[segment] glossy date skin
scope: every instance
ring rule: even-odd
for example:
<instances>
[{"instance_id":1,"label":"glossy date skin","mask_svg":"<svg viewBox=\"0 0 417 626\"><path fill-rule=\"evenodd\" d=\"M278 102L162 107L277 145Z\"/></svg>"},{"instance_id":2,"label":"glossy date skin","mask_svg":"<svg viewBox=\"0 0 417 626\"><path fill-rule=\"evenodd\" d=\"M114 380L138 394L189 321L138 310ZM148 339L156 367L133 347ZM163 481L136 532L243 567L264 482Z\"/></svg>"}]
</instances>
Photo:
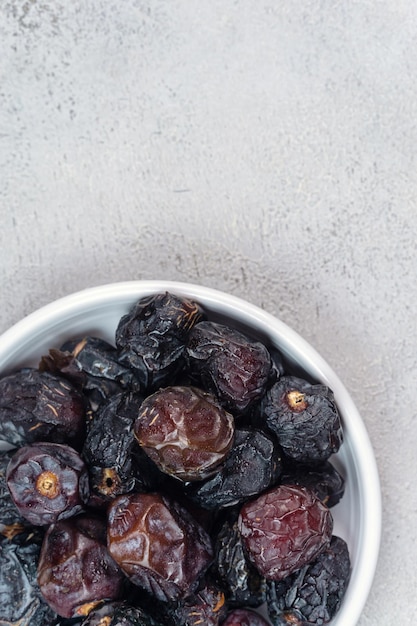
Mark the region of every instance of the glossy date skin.
<instances>
[{"instance_id":1,"label":"glossy date skin","mask_svg":"<svg viewBox=\"0 0 417 626\"><path fill-rule=\"evenodd\" d=\"M161 494L151 493L147 494L130 494L118 497L111 505L108 512L107 542L110 554L133 583L147 590L160 600L164 601L175 600L185 596L194 590L199 579L211 563L213 554L212 544L209 536L181 506Z\"/></svg>"},{"instance_id":2,"label":"glossy date skin","mask_svg":"<svg viewBox=\"0 0 417 626\"><path fill-rule=\"evenodd\" d=\"M106 545L106 526L103 520L94 516L82 515L67 520L59 521L49 527L44 538L38 564L38 582L42 595L57 614L66 618L86 616L95 605L104 600L118 599L122 596L124 576L108 552Z\"/></svg>"},{"instance_id":3,"label":"glossy date skin","mask_svg":"<svg viewBox=\"0 0 417 626\"><path fill-rule=\"evenodd\" d=\"M234 431L234 420L232 415L224 410L214 396L194 387L175 386L164 388L147 397L142 404L134 426L134 433L139 444L161 471L183 481L199 480L213 474L225 458L233 443Z\"/></svg>"}]
</instances>

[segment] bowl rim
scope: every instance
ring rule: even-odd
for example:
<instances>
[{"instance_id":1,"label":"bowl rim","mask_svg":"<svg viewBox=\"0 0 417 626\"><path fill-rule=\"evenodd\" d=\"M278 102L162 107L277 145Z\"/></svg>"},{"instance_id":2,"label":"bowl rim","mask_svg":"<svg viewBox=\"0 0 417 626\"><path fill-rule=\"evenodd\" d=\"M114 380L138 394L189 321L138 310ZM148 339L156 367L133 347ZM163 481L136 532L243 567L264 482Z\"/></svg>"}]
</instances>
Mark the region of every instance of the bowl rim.
<instances>
[{"instance_id":1,"label":"bowl rim","mask_svg":"<svg viewBox=\"0 0 417 626\"><path fill-rule=\"evenodd\" d=\"M280 319L260 307L234 295L212 288L189 282L165 280L131 280L90 287L69 294L41 307L27 315L0 335L0 374L3 362L13 360L13 351L19 348L16 342L18 338L27 338L44 328L47 321L49 329L72 317L81 307L111 306L116 302L132 302L135 297L165 291L169 291L198 300L199 296L207 306L221 307L223 312L229 312L246 324L262 325L277 335L284 351L303 354L303 360L316 371L319 379L333 390L337 401L349 414L349 434L355 450L361 450L362 454L354 458L357 470L361 477L360 492L362 517L361 534L358 543L361 551L356 564L355 584L350 583L346 595L349 599L349 626L356 624L364 608L374 580L380 548L382 521L382 507L380 481L374 452L364 423L348 391L336 373L319 353L297 332ZM342 615L338 614L331 623L342 626Z\"/></svg>"}]
</instances>

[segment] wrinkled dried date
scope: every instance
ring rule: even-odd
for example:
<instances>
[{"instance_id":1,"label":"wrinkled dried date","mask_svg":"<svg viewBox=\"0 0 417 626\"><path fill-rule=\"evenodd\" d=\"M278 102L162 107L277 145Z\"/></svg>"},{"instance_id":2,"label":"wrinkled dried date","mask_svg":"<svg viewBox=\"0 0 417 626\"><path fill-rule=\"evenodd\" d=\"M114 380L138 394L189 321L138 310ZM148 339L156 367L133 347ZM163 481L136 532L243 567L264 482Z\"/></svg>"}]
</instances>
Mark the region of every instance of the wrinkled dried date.
<instances>
[{"instance_id":1,"label":"wrinkled dried date","mask_svg":"<svg viewBox=\"0 0 417 626\"><path fill-rule=\"evenodd\" d=\"M268 390L262 402L262 409L265 416L267 427L276 435L285 454L290 458L299 462L318 462L327 460L331 455L339 450L343 437L341 421L332 391L326 385L311 384L307 381L293 376L283 376Z\"/></svg>"},{"instance_id":2,"label":"wrinkled dried date","mask_svg":"<svg viewBox=\"0 0 417 626\"><path fill-rule=\"evenodd\" d=\"M147 613L140 607L131 606L123 602L110 602L99 606L91 611L87 617L82 622L81 626L163 626L157 622Z\"/></svg>"},{"instance_id":3,"label":"wrinkled dried date","mask_svg":"<svg viewBox=\"0 0 417 626\"><path fill-rule=\"evenodd\" d=\"M40 370L60 375L69 380L76 386L80 387L87 396L92 400L99 403L122 389L136 390L140 385L133 371L120 363L116 348L101 338L88 336L78 339L69 341L62 345L60 349L51 348L49 354L42 357L39 366Z\"/></svg>"},{"instance_id":4,"label":"wrinkled dried date","mask_svg":"<svg viewBox=\"0 0 417 626\"><path fill-rule=\"evenodd\" d=\"M272 365L270 354L267 349L262 343L252 340L242 333L222 324L206 321L201 321L191 331L187 347L187 356L190 370L199 375L201 379L203 387L215 394L227 409L238 413L244 411L255 401L261 398L266 388Z\"/></svg>"},{"instance_id":5,"label":"wrinkled dried date","mask_svg":"<svg viewBox=\"0 0 417 626\"><path fill-rule=\"evenodd\" d=\"M340 501L344 494L345 488L345 479L330 461L324 461L324 462L312 465L298 464L291 464L286 467L280 477L280 482L284 484L295 484L305 486L314 492L326 506L330 508L334 506Z\"/></svg>"},{"instance_id":6,"label":"wrinkled dried date","mask_svg":"<svg viewBox=\"0 0 417 626\"><path fill-rule=\"evenodd\" d=\"M326 548L330 541L333 527L333 520L329 509L310 491L304 487L289 485L280 485L243 505L238 520L238 526L249 557L260 573L269 579L276 580L282 579L314 559Z\"/></svg>"},{"instance_id":7,"label":"wrinkled dried date","mask_svg":"<svg viewBox=\"0 0 417 626\"><path fill-rule=\"evenodd\" d=\"M223 524L216 536L214 569L225 589L227 601L230 607L240 607L245 606L258 607L265 601L266 583L264 578L248 559L243 544L241 535L237 526L236 514L232 512L227 520Z\"/></svg>"},{"instance_id":8,"label":"wrinkled dried date","mask_svg":"<svg viewBox=\"0 0 417 626\"><path fill-rule=\"evenodd\" d=\"M222 408L214 396L196 388L180 386L164 388L147 397L142 404L134 426L135 436L143 449L162 471L184 481L199 480L213 473L225 458L233 442L234 428L234 418Z\"/></svg>"},{"instance_id":9,"label":"wrinkled dried date","mask_svg":"<svg viewBox=\"0 0 417 626\"><path fill-rule=\"evenodd\" d=\"M165 614L166 618L176 624L186 626L218 626L223 623L227 613L227 606L224 593L220 586L212 582L208 582L200 587L198 590L184 599L174 604L168 604Z\"/></svg>"},{"instance_id":10,"label":"wrinkled dried date","mask_svg":"<svg viewBox=\"0 0 417 626\"><path fill-rule=\"evenodd\" d=\"M275 626L296 626L328 624L339 608L349 581L351 569L349 552L345 541L337 536L333 536L329 545L317 558L290 576L279 582L269 581L267 585L267 597L268 611Z\"/></svg>"},{"instance_id":11,"label":"wrinkled dried date","mask_svg":"<svg viewBox=\"0 0 417 626\"><path fill-rule=\"evenodd\" d=\"M238 504L259 493L276 483L281 471L281 459L280 452L268 436L255 429L236 429L233 445L220 469L210 478L202 483L198 483L187 491L187 495L201 506L211 509L216 509Z\"/></svg>"},{"instance_id":12,"label":"wrinkled dried date","mask_svg":"<svg viewBox=\"0 0 417 626\"><path fill-rule=\"evenodd\" d=\"M30 525L26 519L20 515L11 497L9 489L6 480L6 473L10 460L15 453L15 450L0 452L0 534L10 539L22 532Z\"/></svg>"},{"instance_id":13,"label":"wrinkled dried date","mask_svg":"<svg viewBox=\"0 0 417 626\"><path fill-rule=\"evenodd\" d=\"M203 311L196 302L167 293L153 295L140 299L128 314L122 317L116 330L116 345L119 351L120 361L134 370L142 386L147 389L155 389L159 386L166 384L177 372L182 365L182 361L189 332L192 328L203 316Z\"/></svg>"},{"instance_id":14,"label":"wrinkled dried date","mask_svg":"<svg viewBox=\"0 0 417 626\"><path fill-rule=\"evenodd\" d=\"M97 604L104 600L121 598L123 590L123 574L109 554L106 547L106 527L104 521L96 517L81 515L70 519L56 522L48 528L42 546L38 567L38 582L43 596L58 615L68 618L87 615Z\"/></svg>"},{"instance_id":15,"label":"wrinkled dried date","mask_svg":"<svg viewBox=\"0 0 417 626\"><path fill-rule=\"evenodd\" d=\"M46 602L42 596L37 581L37 566L40 549L39 543L31 538L20 536L21 541L0 538L0 623L5 626L52 626L56 619L56 614Z\"/></svg>"},{"instance_id":16,"label":"wrinkled dried date","mask_svg":"<svg viewBox=\"0 0 417 626\"><path fill-rule=\"evenodd\" d=\"M194 590L200 578L212 561L212 545L208 535L183 508L173 501L159 494L129 494L115 499L110 506L108 513L108 546L110 554L130 579L163 601L177 599L186 595Z\"/></svg>"},{"instance_id":17,"label":"wrinkled dried date","mask_svg":"<svg viewBox=\"0 0 417 626\"><path fill-rule=\"evenodd\" d=\"M92 415L88 425L88 430L82 453L89 468L90 484L93 495L105 502L110 500L119 495L136 490L141 491L148 485L149 476L142 477L134 457L134 450L137 446L133 430L134 423L139 411L143 398L135 393L122 392L115 395L102 404Z\"/></svg>"}]
</instances>

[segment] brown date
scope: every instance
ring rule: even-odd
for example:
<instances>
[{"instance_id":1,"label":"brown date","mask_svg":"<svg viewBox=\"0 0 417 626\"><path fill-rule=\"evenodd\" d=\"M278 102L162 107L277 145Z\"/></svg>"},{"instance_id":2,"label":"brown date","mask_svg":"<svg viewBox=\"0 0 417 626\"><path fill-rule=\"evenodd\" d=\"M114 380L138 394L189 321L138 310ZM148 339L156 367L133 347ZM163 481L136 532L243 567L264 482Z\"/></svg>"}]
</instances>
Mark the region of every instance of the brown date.
<instances>
[{"instance_id":1,"label":"brown date","mask_svg":"<svg viewBox=\"0 0 417 626\"><path fill-rule=\"evenodd\" d=\"M223 461L232 445L234 433L234 421L232 415L226 412L212 395L194 387L177 386L164 388L147 397L142 404L134 426L135 435L142 448L163 472L185 481L199 480L212 474Z\"/></svg>"},{"instance_id":2,"label":"brown date","mask_svg":"<svg viewBox=\"0 0 417 626\"><path fill-rule=\"evenodd\" d=\"M185 510L175 502L159 494L154 493L121 495L109 506L107 540L110 554L134 584L139 585L163 601L174 600L191 593L212 560L213 552L210 537Z\"/></svg>"},{"instance_id":3,"label":"brown date","mask_svg":"<svg viewBox=\"0 0 417 626\"><path fill-rule=\"evenodd\" d=\"M58 615L69 618L87 615L90 610L101 601L121 598L124 576L108 552L106 546L106 529L104 521L95 517L82 515L66 520L59 521L49 527L43 541L38 566L38 582L42 595Z\"/></svg>"}]
</instances>

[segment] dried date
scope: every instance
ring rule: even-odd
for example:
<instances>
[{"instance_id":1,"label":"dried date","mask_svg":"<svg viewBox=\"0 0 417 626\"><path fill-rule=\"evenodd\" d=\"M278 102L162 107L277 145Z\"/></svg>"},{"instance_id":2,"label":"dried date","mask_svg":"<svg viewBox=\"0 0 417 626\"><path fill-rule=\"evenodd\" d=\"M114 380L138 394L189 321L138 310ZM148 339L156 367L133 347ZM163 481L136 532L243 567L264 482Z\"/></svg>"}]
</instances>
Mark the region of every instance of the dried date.
<instances>
[{"instance_id":1,"label":"dried date","mask_svg":"<svg viewBox=\"0 0 417 626\"><path fill-rule=\"evenodd\" d=\"M38 581L43 597L57 614L66 618L85 616L98 604L105 600L114 600L122 597L124 577L121 571L109 554L106 547L106 526L104 520L88 515L80 515L67 520L59 521L49 527L44 537L38 564Z\"/></svg>"},{"instance_id":2,"label":"dried date","mask_svg":"<svg viewBox=\"0 0 417 626\"><path fill-rule=\"evenodd\" d=\"M185 347L189 333L193 326L203 318L203 311L197 303L167 292L150 296L140 299L128 314L122 317L116 330L116 345L119 351L120 361L134 370L143 388L150 389L155 389L169 382L182 366Z\"/></svg>"},{"instance_id":3,"label":"dried date","mask_svg":"<svg viewBox=\"0 0 417 626\"><path fill-rule=\"evenodd\" d=\"M233 607L240 607L244 606L259 607L265 600L266 586L264 578L247 558L241 535L238 528L236 516L233 512L221 526L219 531L216 535L214 570L221 581L224 587L228 604Z\"/></svg>"},{"instance_id":4,"label":"dried date","mask_svg":"<svg viewBox=\"0 0 417 626\"><path fill-rule=\"evenodd\" d=\"M124 493L149 489L158 483L157 469L152 466L148 458L146 466L144 460L139 464L140 450L135 450L138 448L133 428L143 399L138 393L121 392L116 394L101 405L92 415L88 425L88 430L82 453L89 469L90 483L92 494L99 501L107 502Z\"/></svg>"},{"instance_id":5,"label":"dried date","mask_svg":"<svg viewBox=\"0 0 417 626\"><path fill-rule=\"evenodd\" d=\"M119 362L117 349L106 341L100 338L89 336L65 342L60 349L50 349L49 354L42 357L39 366L40 370L59 375L70 380L75 386L79 386L88 397L92 403L100 403L123 389L134 390L139 390L139 383L133 371Z\"/></svg>"},{"instance_id":6,"label":"dried date","mask_svg":"<svg viewBox=\"0 0 417 626\"><path fill-rule=\"evenodd\" d=\"M337 536L333 536L329 545L316 559L280 582L268 581L267 588L267 601L268 611L274 626L308 626L328 624L339 609L349 581L351 569L349 552L345 541Z\"/></svg>"},{"instance_id":7,"label":"dried date","mask_svg":"<svg viewBox=\"0 0 417 626\"><path fill-rule=\"evenodd\" d=\"M280 474L282 465L280 453L271 438L256 429L236 429L233 446L229 452L220 468L211 478L188 489L187 493L190 498L201 506L211 509L216 509L237 504L246 500L251 497L260 493L275 484Z\"/></svg>"},{"instance_id":8,"label":"dried date","mask_svg":"<svg viewBox=\"0 0 417 626\"><path fill-rule=\"evenodd\" d=\"M292 485L280 485L244 504L239 514L238 525L247 554L260 573L268 579L279 580L287 576L311 561L326 548L330 541L333 527L333 520L330 511L314 493L303 487Z\"/></svg>"},{"instance_id":9,"label":"dried date","mask_svg":"<svg viewBox=\"0 0 417 626\"><path fill-rule=\"evenodd\" d=\"M279 443L287 457L298 462L308 463L325 461L334 453L338 451L343 440L342 426L337 406L332 392L326 385L312 384L301 378L290 376L283 376L268 390L262 402L262 409L268 429L278 438Z\"/></svg>"},{"instance_id":10,"label":"dried date","mask_svg":"<svg viewBox=\"0 0 417 626\"><path fill-rule=\"evenodd\" d=\"M130 494L117 497L110 506L108 513L108 545L110 553L131 581L156 596L159 600L166 601L178 599L192 592L196 588L199 579L208 567L212 559L212 545L209 536L185 510L175 502L159 494Z\"/></svg>"},{"instance_id":11,"label":"dried date","mask_svg":"<svg viewBox=\"0 0 417 626\"><path fill-rule=\"evenodd\" d=\"M165 622L170 621L176 626L200 626L204 624L206 626L218 626L223 623L227 613L227 605L225 595L219 585L212 582L207 582L201 585L197 591L176 603L167 604L167 608L165 612Z\"/></svg>"},{"instance_id":12,"label":"dried date","mask_svg":"<svg viewBox=\"0 0 417 626\"><path fill-rule=\"evenodd\" d=\"M223 409L214 396L194 387L177 387L164 388L147 397L141 406L139 415L135 422L134 430L137 441L152 460L162 471L183 481L199 480L213 474L225 458L233 442L234 430L233 416Z\"/></svg>"},{"instance_id":13,"label":"dried date","mask_svg":"<svg viewBox=\"0 0 417 626\"><path fill-rule=\"evenodd\" d=\"M69 382L47 372L41 372L33 368L26 368L0 379L0 438L15 446L20 446L37 441L51 441L57 443L67 443L76 448L80 446L85 432L85 401L77 389Z\"/></svg>"},{"instance_id":14,"label":"dried date","mask_svg":"<svg viewBox=\"0 0 417 626\"><path fill-rule=\"evenodd\" d=\"M20 515L10 494L6 479L7 468L12 457L15 453L15 449L11 449L13 450L0 452L0 534L11 540L16 535L24 532L26 528L31 526L27 520Z\"/></svg>"},{"instance_id":15,"label":"dried date","mask_svg":"<svg viewBox=\"0 0 417 626\"><path fill-rule=\"evenodd\" d=\"M292 463L285 468L280 478L281 484L295 484L305 486L314 492L326 506L330 508L334 506L340 501L344 494L345 488L345 480L342 475L330 461L326 461L313 465Z\"/></svg>"},{"instance_id":16,"label":"dried date","mask_svg":"<svg viewBox=\"0 0 417 626\"><path fill-rule=\"evenodd\" d=\"M51 626L55 623L57 615L43 598L37 582L37 564L40 550L40 546L37 541L33 541L33 537L29 534L24 538L20 535L21 541L11 541L0 537L0 623L9 626L15 625L24 626Z\"/></svg>"},{"instance_id":17,"label":"dried date","mask_svg":"<svg viewBox=\"0 0 417 626\"><path fill-rule=\"evenodd\" d=\"M50 524L60 519L65 519L82 512L89 496L87 468L78 453L68 445L45 442L38 442L18 449L12 457L7 467L6 480L12 498L18 510L23 517L32 524L40 526Z\"/></svg>"},{"instance_id":18,"label":"dried date","mask_svg":"<svg viewBox=\"0 0 417 626\"><path fill-rule=\"evenodd\" d=\"M235 413L243 412L254 402L260 399L264 394L271 372L272 364L270 355L266 347L260 342L251 339L242 333L228 326L210 321L202 321L195 325L190 334L187 349L187 357L190 371L199 375L202 387L215 394L226 408Z\"/></svg>"},{"instance_id":19,"label":"dried date","mask_svg":"<svg viewBox=\"0 0 417 626\"><path fill-rule=\"evenodd\" d=\"M162 626L157 622L142 608L130 605L124 602L108 602L92 610L82 622L81 626Z\"/></svg>"}]
</instances>

